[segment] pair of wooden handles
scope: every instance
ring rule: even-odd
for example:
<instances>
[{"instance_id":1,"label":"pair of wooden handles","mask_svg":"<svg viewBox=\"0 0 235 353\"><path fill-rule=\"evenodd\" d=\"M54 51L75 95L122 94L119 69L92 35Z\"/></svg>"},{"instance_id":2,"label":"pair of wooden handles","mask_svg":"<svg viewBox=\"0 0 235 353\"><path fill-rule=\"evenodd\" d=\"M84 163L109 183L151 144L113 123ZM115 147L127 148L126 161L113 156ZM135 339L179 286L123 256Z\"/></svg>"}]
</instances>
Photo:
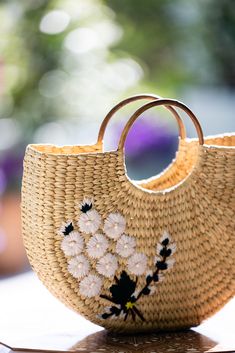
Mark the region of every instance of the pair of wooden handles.
<instances>
[{"instance_id":1,"label":"pair of wooden handles","mask_svg":"<svg viewBox=\"0 0 235 353\"><path fill-rule=\"evenodd\" d=\"M103 145L103 140L107 125L114 114L120 109L126 105L137 100L148 99L152 101L146 104L145 104L138 109L130 118L124 128L121 135L118 146L118 149L123 149L125 144L126 139L131 127L139 116L147 110L153 107L158 106L165 106L174 116L178 124L179 130L179 135L181 139L186 139L186 132L184 124L180 116L177 111L172 107L177 107L183 110L189 117L192 121L195 127L197 132L200 146L204 144L204 140L203 133L201 126L198 120L194 114L186 105L181 102L171 99L164 99L158 96L150 94L143 94L130 97L122 101L113 107L104 119L101 125L98 136L97 144Z\"/></svg>"}]
</instances>

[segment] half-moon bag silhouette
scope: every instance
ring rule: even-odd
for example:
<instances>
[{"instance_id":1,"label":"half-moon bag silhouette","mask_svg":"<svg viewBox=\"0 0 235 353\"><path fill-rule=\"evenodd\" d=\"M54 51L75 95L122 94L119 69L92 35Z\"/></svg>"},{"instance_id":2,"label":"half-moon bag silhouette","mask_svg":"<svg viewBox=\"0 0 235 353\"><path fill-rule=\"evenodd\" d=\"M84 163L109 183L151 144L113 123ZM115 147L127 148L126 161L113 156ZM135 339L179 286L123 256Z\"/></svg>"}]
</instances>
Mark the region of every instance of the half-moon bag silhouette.
<instances>
[{"instance_id":1,"label":"half-moon bag silhouette","mask_svg":"<svg viewBox=\"0 0 235 353\"><path fill-rule=\"evenodd\" d=\"M24 242L31 265L45 286L66 305L93 322L108 329L119 332L139 332L157 330L173 330L197 325L220 309L235 293L235 134L229 134L204 138L202 130L197 118L183 103L170 99L162 99L152 95L143 95L129 98L113 108L102 123L97 142L93 145L80 146L28 145L25 156L22 195L22 225ZM173 163L161 174L141 182L132 181L126 174L124 144L129 131L136 119L149 108L165 105L173 113L179 125L179 150ZM122 106L139 98L151 100L136 111L128 121L121 135L117 151L103 152L102 142L105 129L112 115ZM197 139L187 139L182 121L177 109L183 110L194 124L198 135Z\"/></svg>"}]
</instances>

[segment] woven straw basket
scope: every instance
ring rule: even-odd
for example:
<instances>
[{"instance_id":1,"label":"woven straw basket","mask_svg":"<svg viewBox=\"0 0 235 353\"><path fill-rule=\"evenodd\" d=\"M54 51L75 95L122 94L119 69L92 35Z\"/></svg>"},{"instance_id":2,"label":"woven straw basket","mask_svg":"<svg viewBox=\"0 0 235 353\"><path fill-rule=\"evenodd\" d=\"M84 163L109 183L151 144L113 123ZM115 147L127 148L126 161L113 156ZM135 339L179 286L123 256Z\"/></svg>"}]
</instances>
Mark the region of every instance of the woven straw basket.
<instances>
[{"instance_id":1,"label":"woven straw basket","mask_svg":"<svg viewBox=\"0 0 235 353\"><path fill-rule=\"evenodd\" d=\"M234 134L204 138L199 122L193 113L182 103L169 99L160 99L153 95L142 95L127 99L113 108L102 123L97 143L93 145L75 146L29 145L26 150L22 191L22 221L24 242L32 267L49 290L66 305L95 323L116 332L137 332L186 328L197 325L220 309L235 293L235 143ZM177 119L180 134L179 147L176 158L164 172L157 176L141 182L134 182L128 178L125 168L124 144L129 131L136 119L148 108L165 105ZM122 133L117 151L103 152L103 135L110 118L122 106L137 99L147 99L152 100L137 110L128 121ZM186 139L184 125L175 108L181 108L194 123L198 135L198 139Z\"/></svg>"}]
</instances>

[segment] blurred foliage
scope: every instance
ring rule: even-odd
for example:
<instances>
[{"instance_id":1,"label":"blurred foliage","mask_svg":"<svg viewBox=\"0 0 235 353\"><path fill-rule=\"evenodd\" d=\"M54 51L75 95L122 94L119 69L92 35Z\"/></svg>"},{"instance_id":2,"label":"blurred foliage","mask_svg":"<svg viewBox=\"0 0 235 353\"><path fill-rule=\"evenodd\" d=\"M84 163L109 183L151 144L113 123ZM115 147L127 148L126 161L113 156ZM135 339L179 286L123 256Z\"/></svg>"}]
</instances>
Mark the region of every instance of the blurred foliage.
<instances>
[{"instance_id":1,"label":"blurred foliage","mask_svg":"<svg viewBox=\"0 0 235 353\"><path fill-rule=\"evenodd\" d=\"M26 143L31 140L34 133L42 124L67 119L74 120L78 117L84 120L90 120L102 116L114 101L130 92L136 93L141 90L156 91L170 95L176 90L192 85L222 85L235 87L235 2L230 0L176 0L149 0L145 2L141 0L53 0L49 1L43 0L1 0L0 5L1 30L0 51L0 77L1 99L0 118L13 118L19 122L23 132L21 139ZM43 18L54 10L60 10L69 17L69 24L57 33L42 31L40 27Z\"/></svg>"},{"instance_id":2,"label":"blurred foliage","mask_svg":"<svg viewBox=\"0 0 235 353\"><path fill-rule=\"evenodd\" d=\"M24 144L32 140L34 134L44 123L67 120L93 120L95 116L102 117L118 96L122 95L129 88L136 85L142 75L142 70L139 64L126 55L114 56L109 48L122 36L122 29L115 24L113 12L99 0L71 0L63 1L59 0L49 1L42 0L30 1L7 0L0 2L0 27L2 35L0 42L0 74L1 100L0 117L12 119L19 122L23 132L21 136ZM69 17L68 25L57 33L50 32L51 28L56 27L61 15ZM45 31L40 26L48 14L53 16L46 20ZM56 14L52 11L61 12Z\"/></svg>"},{"instance_id":3,"label":"blurred foliage","mask_svg":"<svg viewBox=\"0 0 235 353\"><path fill-rule=\"evenodd\" d=\"M210 0L203 3L206 11L205 20L205 25L203 29L203 34L206 43L211 54L212 59L217 64L218 72L218 76L216 75L217 82L224 84L226 86L233 88L235 87L235 2L231 0Z\"/></svg>"},{"instance_id":4,"label":"blurred foliage","mask_svg":"<svg viewBox=\"0 0 235 353\"><path fill-rule=\"evenodd\" d=\"M41 97L38 91L38 84L44 73L54 69L58 66L59 58L58 52L61 46L64 34L52 37L46 36L42 33L38 29L41 18L49 8L48 1L40 1L40 6L32 6L29 1L27 6L25 1L20 9L16 3L12 1L12 12L22 11L18 19L12 29L12 33L9 33L8 48L3 54L3 60L9 65L15 65L18 72L19 78L13 86L11 91L14 103L13 113L12 116L21 121L24 131L28 136L24 136L27 140L31 135L33 130L37 125L41 124L49 118L54 115L54 105ZM16 45L13 44L16 40ZM8 0L8 7L10 2Z\"/></svg>"},{"instance_id":5,"label":"blurred foliage","mask_svg":"<svg viewBox=\"0 0 235 353\"><path fill-rule=\"evenodd\" d=\"M146 2L141 0L107 0L106 4L114 10L117 16L117 20L125 30L123 38L119 43L115 50L123 50L140 59L146 68L145 82L162 87L166 90L192 85L207 85L214 84L235 87L235 2L231 0L190 0L179 0L175 1L169 0L150 0Z\"/></svg>"}]
</instances>

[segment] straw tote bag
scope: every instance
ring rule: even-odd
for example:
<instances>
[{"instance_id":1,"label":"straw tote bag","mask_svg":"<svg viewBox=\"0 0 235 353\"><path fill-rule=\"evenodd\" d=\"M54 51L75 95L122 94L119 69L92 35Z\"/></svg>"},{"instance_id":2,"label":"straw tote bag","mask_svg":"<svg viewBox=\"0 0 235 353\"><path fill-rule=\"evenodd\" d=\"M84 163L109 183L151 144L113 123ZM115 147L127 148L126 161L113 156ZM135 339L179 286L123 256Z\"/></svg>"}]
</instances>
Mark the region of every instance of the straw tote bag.
<instances>
[{"instance_id":1,"label":"straw tote bag","mask_svg":"<svg viewBox=\"0 0 235 353\"><path fill-rule=\"evenodd\" d=\"M96 324L117 332L137 332L186 328L197 325L222 307L235 293L235 239L234 235L235 219L235 134L204 138L200 124L192 111L182 103L172 99L158 99L144 105L133 114L124 128L116 151L102 152L101 139L93 146L75 146L29 145L26 150L22 190L22 224L25 246L32 266L46 287L65 304ZM198 135L197 139L181 139L179 148L183 146L175 161L163 175L136 183L128 178L125 168L125 140L132 125L143 112L153 107L163 105L182 109L194 123Z\"/></svg>"}]
</instances>

